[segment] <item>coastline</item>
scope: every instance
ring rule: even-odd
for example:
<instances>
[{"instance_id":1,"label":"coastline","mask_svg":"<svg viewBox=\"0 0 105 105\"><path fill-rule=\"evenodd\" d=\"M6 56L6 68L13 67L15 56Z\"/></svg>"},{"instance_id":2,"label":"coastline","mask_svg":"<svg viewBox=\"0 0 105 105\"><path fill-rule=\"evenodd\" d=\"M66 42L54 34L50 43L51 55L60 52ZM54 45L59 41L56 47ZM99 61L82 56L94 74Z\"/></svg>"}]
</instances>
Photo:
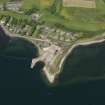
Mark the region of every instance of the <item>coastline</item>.
<instances>
[{"instance_id":1,"label":"coastline","mask_svg":"<svg viewBox=\"0 0 105 105\"><path fill-rule=\"evenodd\" d=\"M53 84L55 79L55 75L50 74L48 71L49 70L45 70L48 68L44 67L43 70L43 71L46 76L46 77L51 85L52 84Z\"/></svg>"},{"instance_id":2,"label":"coastline","mask_svg":"<svg viewBox=\"0 0 105 105\"><path fill-rule=\"evenodd\" d=\"M59 71L60 69L59 74L61 70L64 63L66 59L73 50L75 48L81 45L84 46L88 46L89 45L101 43L105 41L105 39L99 39L101 40L97 40L84 42L77 43L71 46L71 47L66 54L62 59L60 64L59 67Z\"/></svg>"},{"instance_id":3,"label":"coastline","mask_svg":"<svg viewBox=\"0 0 105 105\"><path fill-rule=\"evenodd\" d=\"M92 45L92 44L98 44L98 43L101 43L105 41L105 39L100 39L100 40L97 40L95 39L96 40L86 41L86 42L83 42L81 41L81 42L76 43L69 48L68 52L65 55L62 59L60 63L58 68L59 68L59 71L56 74L54 74L53 81L51 80L53 85L56 77L58 77L60 73L61 73L63 66L66 59L73 50L74 48L78 47L79 45L82 45L82 46L88 46L88 45ZM101 36L102 37L102 36ZM48 76L48 75L47 75ZM48 77L47 77L48 78Z\"/></svg>"},{"instance_id":4,"label":"coastline","mask_svg":"<svg viewBox=\"0 0 105 105\"><path fill-rule=\"evenodd\" d=\"M76 43L70 47L68 51L62 59L60 63L58 69L59 67L59 70L56 74L52 75L50 73L46 72L48 70L44 70L44 72L50 84L54 84L56 76L57 77L58 77L62 70L64 63L66 59L73 50L75 48L79 46L79 45L86 46L94 44L103 43L105 40L105 38L101 39L96 39L89 41L83 42L83 41ZM101 37L103 37L102 35ZM105 36L105 35L104 34L104 36Z\"/></svg>"},{"instance_id":5,"label":"coastline","mask_svg":"<svg viewBox=\"0 0 105 105\"><path fill-rule=\"evenodd\" d=\"M66 52L64 56L62 56L62 58L58 66L58 71L53 74L52 74L47 71L50 71L45 69L51 69L49 68L44 67L43 69L43 73L44 73L49 84L55 84L55 80L57 76L58 77L61 72L65 61L69 55L73 50L75 48L79 46L80 45L85 46L93 44L101 43L105 41L105 33L103 33L103 34L97 37L95 37L92 39L78 41L72 45L70 47L67 52L67 54ZM2 27L6 33L7 34L12 35L10 34L9 34L7 30L3 27Z\"/></svg>"},{"instance_id":6,"label":"coastline","mask_svg":"<svg viewBox=\"0 0 105 105\"><path fill-rule=\"evenodd\" d=\"M54 84L55 80L56 77L59 76L59 75L62 70L64 63L66 59L73 50L75 48L79 46L79 45L86 46L90 45L95 44L101 43L105 41L105 39L102 39L98 40L90 41L77 43L73 45L72 45L66 54L62 59L59 65L59 71L58 72L54 74L51 74L47 71L49 70L45 70L48 68L44 68L43 71L46 76L46 77L48 80L50 84Z\"/></svg>"}]
</instances>

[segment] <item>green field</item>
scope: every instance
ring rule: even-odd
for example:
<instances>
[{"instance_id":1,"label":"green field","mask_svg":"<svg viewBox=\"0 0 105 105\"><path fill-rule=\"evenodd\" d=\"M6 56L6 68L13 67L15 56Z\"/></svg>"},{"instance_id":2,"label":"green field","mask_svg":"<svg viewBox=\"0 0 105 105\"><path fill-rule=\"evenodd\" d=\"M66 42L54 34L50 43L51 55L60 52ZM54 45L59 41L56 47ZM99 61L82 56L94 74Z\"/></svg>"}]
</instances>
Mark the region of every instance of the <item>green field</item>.
<instances>
[{"instance_id":1,"label":"green field","mask_svg":"<svg viewBox=\"0 0 105 105\"><path fill-rule=\"evenodd\" d=\"M57 15L55 16L51 14L44 17L44 20L48 22L48 21L55 24L58 24L68 29L76 31L88 31L86 32L90 31L88 32L104 31L105 29L105 2L102 0L96 0L96 7L95 9L83 8L77 7L79 8L74 7L74 8L72 7L68 8L62 7L61 11L60 9L58 16L59 14L59 18Z\"/></svg>"},{"instance_id":2,"label":"green field","mask_svg":"<svg viewBox=\"0 0 105 105\"><path fill-rule=\"evenodd\" d=\"M23 0L23 4L22 8L23 10L27 10L37 7L35 8L41 9L45 9L51 6L54 0L29 0L31 1L27 0Z\"/></svg>"},{"instance_id":3,"label":"green field","mask_svg":"<svg viewBox=\"0 0 105 105\"><path fill-rule=\"evenodd\" d=\"M0 3L4 3L10 0L0 0Z\"/></svg>"},{"instance_id":4,"label":"green field","mask_svg":"<svg viewBox=\"0 0 105 105\"><path fill-rule=\"evenodd\" d=\"M105 16L105 2L104 4L103 0L96 0L96 8L95 9L83 8L62 8L61 13L60 11L60 15L64 16L65 18L71 21L74 21L78 23L78 22L91 23L97 23L101 24L101 23L105 22L105 18L104 20Z\"/></svg>"},{"instance_id":5,"label":"green field","mask_svg":"<svg viewBox=\"0 0 105 105\"><path fill-rule=\"evenodd\" d=\"M87 8L73 7L69 7L67 8L62 6L61 4L62 0L32 0L28 1L30 0L23 0L22 4L23 2L22 10L27 11L28 11L33 8L37 8L40 9L40 10L44 15L41 20L42 22L43 20L46 24L53 25L59 27L60 27L70 30L74 31L89 32L93 32L91 33L97 32L101 32L105 31L105 0L96 0L96 8ZM25 18L24 15L22 15L18 17ZM13 14L12 12L12 14L10 13L11 16L16 15L15 13ZM0 0L0 2L7 1L5 0Z\"/></svg>"}]
</instances>

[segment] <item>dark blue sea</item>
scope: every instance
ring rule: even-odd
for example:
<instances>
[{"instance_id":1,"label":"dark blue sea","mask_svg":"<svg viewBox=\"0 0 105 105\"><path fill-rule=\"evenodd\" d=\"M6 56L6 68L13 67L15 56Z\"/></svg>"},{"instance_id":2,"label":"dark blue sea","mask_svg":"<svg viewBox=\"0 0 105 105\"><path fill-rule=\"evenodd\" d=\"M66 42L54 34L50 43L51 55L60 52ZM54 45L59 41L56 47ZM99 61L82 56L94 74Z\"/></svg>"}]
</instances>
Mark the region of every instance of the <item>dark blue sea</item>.
<instances>
[{"instance_id":1,"label":"dark blue sea","mask_svg":"<svg viewBox=\"0 0 105 105\"><path fill-rule=\"evenodd\" d=\"M5 56L0 56L0 105L105 105L105 78L104 80L105 72L105 41L104 43L86 46L79 46L73 50L71 54L70 54L65 62L63 70L60 75L58 79L58 83L57 85L52 87L46 84L43 79L39 69L38 70L38 66L35 70L30 69L31 59L27 58L17 58Z\"/></svg>"}]
</instances>

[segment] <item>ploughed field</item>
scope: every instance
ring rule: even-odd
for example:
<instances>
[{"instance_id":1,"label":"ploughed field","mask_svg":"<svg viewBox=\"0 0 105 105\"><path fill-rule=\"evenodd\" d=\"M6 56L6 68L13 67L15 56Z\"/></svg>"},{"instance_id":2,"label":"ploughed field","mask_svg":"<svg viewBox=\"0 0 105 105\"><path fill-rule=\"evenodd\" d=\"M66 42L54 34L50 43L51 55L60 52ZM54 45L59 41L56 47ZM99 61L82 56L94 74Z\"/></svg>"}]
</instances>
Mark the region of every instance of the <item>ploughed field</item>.
<instances>
[{"instance_id":1,"label":"ploughed field","mask_svg":"<svg viewBox=\"0 0 105 105\"><path fill-rule=\"evenodd\" d=\"M91 8L95 8L96 7L96 3L95 0L63 0L63 5L66 7L82 7Z\"/></svg>"}]
</instances>

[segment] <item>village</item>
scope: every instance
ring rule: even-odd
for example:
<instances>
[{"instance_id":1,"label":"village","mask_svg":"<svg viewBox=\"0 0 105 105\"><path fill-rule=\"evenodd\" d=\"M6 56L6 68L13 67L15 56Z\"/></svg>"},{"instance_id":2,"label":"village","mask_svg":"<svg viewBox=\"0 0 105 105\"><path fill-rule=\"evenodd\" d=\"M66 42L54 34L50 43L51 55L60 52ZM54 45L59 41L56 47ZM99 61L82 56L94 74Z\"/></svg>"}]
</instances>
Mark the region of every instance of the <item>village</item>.
<instances>
[{"instance_id":1,"label":"village","mask_svg":"<svg viewBox=\"0 0 105 105\"><path fill-rule=\"evenodd\" d=\"M81 23L77 25L76 25L74 21L73 20L74 24L70 23L73 21L66 20L66 17L60 16L59 17L58 10L60 11L60 6L57 5L62 1L58 1L54 4L52 5L56 8L54 12L47 10L42 11L38 9L34 8L30 9L32 10L25 11L21 9L22 5L21 1L15 1L13 2L8 2L0 6L0 24L8 35L12 35L10 36L13 37L23 38L31 42L38 47L39 51L39 56L36 58L32 58L32 61L30 67L31 69L35 69L34 68L39 61L44 62L45 66L43 70L47 78L50 83L53 83L56 77L60 72L62 68L62 66L66 58L71 50L68 50L74 45L76 45L76 43L90 39L85 37L86 33L92 35L93 33L94 32L88 31L87 30L89 29L84 27L85 30L81 30L81 26L83 27ZM68 5L64 5L64 7L68 7ZM59 22L67 22L65 23L61 23ZM86 22L85 24L87 26L88 26ZM65 1L62 2L65 3ZM56 7L58 6L59 8ZM58 20L61 19L60 21Z\"/></svg>"},{"instance_id":2,"label":"village","mask_svg":"<svg viewBox=\"0 0 105 105\"><path fill-rule=\"evenodd\" d=\"M20 20L13 16L14 15L11 15L7 14L9 15L2 14L4 15L0 15L0 24L3 24L11 33L16 34L23 36L27 36L44 40L49 40L49 39L54 42L61 42L63 41L65 43L70 43L80 38L81 36L82 38L82 32L74 32L59 28L60 27L56 27L54 26L48 25L42 22L40 24L41 18L44 14L43 14L38 11L34 12L33 12L27 15L26 13L25 16L27 16L27 17L25 20L24 18L20 19ZM0 5L0 9L1 9L0 11L11 11L21 15L25 15L24 14L22 10L21 12L21 2L17 1L19 2L15 1L17 2L7 2L4 7L4 5ZM27 20L30 19L30 21Z\"/></svg>"}]
</instances>

